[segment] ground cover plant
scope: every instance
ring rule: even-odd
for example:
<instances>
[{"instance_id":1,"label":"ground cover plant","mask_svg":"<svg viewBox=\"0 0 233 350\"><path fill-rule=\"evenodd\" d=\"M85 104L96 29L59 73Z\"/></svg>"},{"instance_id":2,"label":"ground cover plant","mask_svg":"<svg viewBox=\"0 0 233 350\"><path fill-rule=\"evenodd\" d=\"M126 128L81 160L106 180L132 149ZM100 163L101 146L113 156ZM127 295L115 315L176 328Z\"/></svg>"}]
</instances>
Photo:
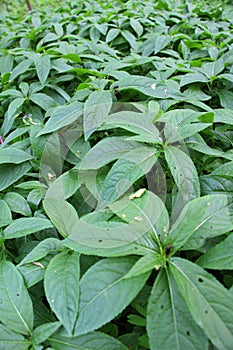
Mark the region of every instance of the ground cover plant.
<instances>
[{"instance_id":1,"label":"ground cover plant","mask_svg":"<svg viewBox=\"0 0 233 350\"><path fill-rule=\"evenodd\" d=\"M0 25L0 256L0 349L63 350L79 349L86 350L169 350L232 350L233 338L233 234L233 154L232 150L233 128L233 8L223 2L221 6L205 2L148 0L142 2L70 1L55 9L29 12L23 16L14 11L10 15L2 11Z\"/></svg>"}]
</instances>

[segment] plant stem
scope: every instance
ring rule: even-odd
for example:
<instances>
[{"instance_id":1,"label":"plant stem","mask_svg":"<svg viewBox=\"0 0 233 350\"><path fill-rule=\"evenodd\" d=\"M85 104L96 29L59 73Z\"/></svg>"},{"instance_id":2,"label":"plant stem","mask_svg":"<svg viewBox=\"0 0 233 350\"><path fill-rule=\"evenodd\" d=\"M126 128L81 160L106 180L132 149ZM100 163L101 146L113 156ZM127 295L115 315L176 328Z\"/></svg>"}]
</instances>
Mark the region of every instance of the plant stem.
<instances>
[{"instance_id":1,"label":"plant stem","mask_svg":"<svg viewBox=\"0 0 233 350\"><path fill-rule=\"evenodd\" d=\"M27 4L28 11L32 11L32 7L30 1L31 0L25 0L26 2L26 6Z\"/></svg>"}]
</instances>

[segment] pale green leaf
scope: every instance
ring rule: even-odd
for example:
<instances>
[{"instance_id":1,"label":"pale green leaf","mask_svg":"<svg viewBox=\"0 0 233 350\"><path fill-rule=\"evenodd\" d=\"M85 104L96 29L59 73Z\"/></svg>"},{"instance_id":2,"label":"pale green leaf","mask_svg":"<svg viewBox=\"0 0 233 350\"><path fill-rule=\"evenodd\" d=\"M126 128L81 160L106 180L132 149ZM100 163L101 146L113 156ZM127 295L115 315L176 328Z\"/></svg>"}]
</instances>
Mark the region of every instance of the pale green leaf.
<instances>
[{"instance_id":1,"label":"pale green leaf","mask_svg":"<svg viewBox=\"0 0 233 350\"><path fill-rule=\"evenodd\" d=\"M147 330L149 338L150 348L152 350L169 350L167 349L180 350L186 349L193 350L208 350L208 341L201 329L200 329L191 316L184 299L180 293L178 288L174 281L174 278L164 269L159 272L159 273L156 279L149 298L147 310Z\"/></svg>"},{"instance_id":2,"label":"pale green leaf","mask_svg":"<svg viewBox=\"0 0 233 350\"><path fill-rule=\"evenodd\" d=\"M74 252L64 251L53 258L50 262L47 268L45 275L44 283L45 291L46 296L51 308L66 329L71 336L73 330L74 324L78 313L79 301L79 279L80 275L79 258L79 253Z\"/></svg>"},{"instance_id":3,"label":"pale green leaf","mask_svg":"<svg viewBox=\"0 0 233 350\"><path fill-rule=\"evenodd\" d=\"M4 325L0 324L0 349L5 350L16 350L14 349L21 350L28 350L29 347L31 342L23 337L23 336L12 331Z\"/></svg>"},{"instance_id":4,"label":"pale green leaf","mask_svg":"<svg viewBox=\"0 0 233 350\"><path fill-rule=\"evenodd\" d=\"M174 277L182 295L186 302L192 316L196 322L203 330L209 339L218 349L225 350L231 350L233 342L233 309L230 307L233 303L233 297L231 293L210 274L192 262L179 258L173 258L169 265L169 269Z\"/></svg>"},{"instance_id":5,"label":"pale green leaf","mask_svg":"<svg viewBox=\"0 0 233 350\"><path fill-rule=\"evenodd\" d=\"M124 277L132 267L136 260L132 257L126 257L122 258L109 258L101 260L95 264L85 273L80 282L80 301L79 314L75 326L75 335L85 334L91 331L99 328L110 321L115 317L131 302L141 289L148 278L148 274L144 274L130 279L124 279ZM92 283L94 279L96 283Z\"/></svg>"},{"instance_id":6,"label":"pale green leaf","mask_svg":"<svg viewBox=\"0 0 233 350\"><path fill-rule=\"evenodd\" d=\"M227 270L232 270L233 268L233 256L232 252L233 248L233 236L231 233L229 236L220 243L216 245L212 248L209 250L196 261L196 263L203 267L208 269Z\"/></svg>"},{"instance_id":7,"label":"pale green leaf","mask_svg":"<svg viewBox=\"0 0 233 350\"><path fill-rule=\"evenodd\" d=\"M49 343L57 350L114 350L128 350L121 342L114 338L104 333L96 332L90 332L90 333L76 337L69 338L59 334L56 334L49 338Z\"/></svg>"},{"instance_id":8,"label":"pale green leaf","mask_svg":"<svg viewBox=\"0 0 233 350\"><path fill-rule=\"evenodd\" d=\"M3 260L0 265L0 321L12 330L18 333L27 334L27 335L31 334L32 329L33 325L33 314L32 303L29 295L24 283L23 279L21 275L15 266L10 262Z\"/></svg>"},{"instance_id":9,"label":"pale green leaf","mask_svg":"<svg viewBox=\"0 0 233 350\"><path fill-rule=\"evenodd\" d=\"M32 233L40 231L49 228L53 227L49 220L44 218L35 217L31 217L29 218L21 218L17 219L12 223L4 230L3 235L5 239L10 239L19 237L23 237Z\"/></svg>"},{"instance_id":10,"label":"pale green leaf","mask_svg":"<svg viewBox=\"0 0 233 350\"><path fill-rule=\"evenodd\" d=\"M84 106L84 130L85 140L89 140L87 139L101 126L104 119L109 113L111 109L112 105L112 96L110 92L111 91L93 91L89 96Z\"/></svg>"}]
</instances>

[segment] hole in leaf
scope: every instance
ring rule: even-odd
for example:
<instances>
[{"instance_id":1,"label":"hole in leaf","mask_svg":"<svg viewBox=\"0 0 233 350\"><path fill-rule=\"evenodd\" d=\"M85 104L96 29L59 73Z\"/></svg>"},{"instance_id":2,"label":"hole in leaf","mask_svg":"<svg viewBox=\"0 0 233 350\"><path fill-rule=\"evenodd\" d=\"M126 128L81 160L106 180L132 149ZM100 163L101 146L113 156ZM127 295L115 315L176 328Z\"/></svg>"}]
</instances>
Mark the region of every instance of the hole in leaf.
<instances>
[{"instance_id":1,"label":"hole in leaf","mask_svg":"<svg viewBox=\"0 0 233 350\"><path fill-rule=\"evenodd\" d=\"M202 283L203 281L203 280L200 276L198 279L198 282Z\"/></svg>"},{"instance_id":2,"label":"hole in leaf","mask_svg":"<svg viewBox=\"0 0 233 350\"><path fill-rule=\"evenodd\" d=\"M186 333L189 337L190 335L190 331L187 331Z\"/></svg>"},{"instance_id":3,"label":"hole in leaf","mask_svg":"<svg viewBox=\"0 0 233 350\"><path fill-rule=\"evenodd\" d=\"M16 296L19 296L21 294L17 293Z\"/></svg>"},{"instance_id":4,"label":"hole in leaf","mask_svg":"<svg viewBox=\"0 0 233 350\"><path fill-rule=\"evenodd\" d=\"M163 309L164 308L164 304L163 306L162 304L160 308Z\"/></svg>"},{"instance_id":5,"label":"hole in leaf","mask_svg":"<svg viewBox=\"0 0 233 350\"><path fill-rule=\"evenodd\" d=\"M208 310L205 310L205 314L208 314Z\"/></svg>"},{"instance_id":6,"label":"hole in leaf","mask_svg":"<svg viewBox=\"0 0 233 350\"><path fill-rule=\"evenodd\" d=\"M102 239L99 239L98 242L101 243L102 241Z\"/></svg>"}]
</instances>

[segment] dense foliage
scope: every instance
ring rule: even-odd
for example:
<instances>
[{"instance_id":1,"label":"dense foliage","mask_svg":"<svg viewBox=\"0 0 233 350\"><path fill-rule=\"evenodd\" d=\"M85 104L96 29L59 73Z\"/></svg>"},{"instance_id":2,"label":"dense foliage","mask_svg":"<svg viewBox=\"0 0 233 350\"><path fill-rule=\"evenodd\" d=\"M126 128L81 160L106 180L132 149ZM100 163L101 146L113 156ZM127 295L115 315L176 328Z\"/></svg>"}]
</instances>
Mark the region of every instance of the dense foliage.
<instances>
[{"instance_id":1,"label":"dense foliage","mask_svg":"<svg viewBox=\"0 0 233 350\"><path fill-rule=\"evenodd\" d=\"M0 253L0 349L9 350L70 350L74 349L91 350L169 350L232 350L233 338L233 233L233 141L233 10L231 6L212 6L202 2L162 0L130 1L124 2L70 1L54 10L32 11L23 18L13 11L14 17L2 12L0 26Z\"/></svg>"}]
</instances>

